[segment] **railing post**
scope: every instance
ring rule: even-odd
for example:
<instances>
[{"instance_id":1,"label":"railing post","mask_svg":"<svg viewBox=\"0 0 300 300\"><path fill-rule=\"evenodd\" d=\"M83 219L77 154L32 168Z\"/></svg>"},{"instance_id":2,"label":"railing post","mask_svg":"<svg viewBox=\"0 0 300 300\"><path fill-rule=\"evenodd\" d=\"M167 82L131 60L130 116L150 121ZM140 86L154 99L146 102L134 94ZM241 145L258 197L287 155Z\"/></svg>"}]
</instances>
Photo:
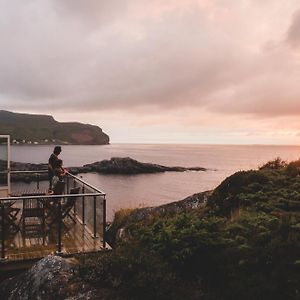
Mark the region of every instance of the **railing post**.
<instances>
[{"instance_id":1,"label":"railing post","mask_svg":"<svg viewBox=\"0 0 300 300\"><path fill-rule=\"evenodd\" d=\"M93 196L93 222L94 220L93 225L93 236L91 237L95 238L97 237L96 232L97 232L96 225L96 196Z\"/></svg>"},{"instance_id":2,"label":"railing post","mask_svg":"<svg viewBox=\"0 0 300 300\"><path fill-rule=\"evenodd\" d=\"M103 203L103 248L106 248L106 199L104 194Z\"/></svg>"},{"instance_id":3,"label":"railing post","mask_svg":"<svg viewBox=\"0 0 300 300\"><path fill-rule=\"evenodd\" d=\"M82 224L85 225L85 196L82 196ZM85 188L83 185L82 190L82 194L86 193L85 192Z\"/></svg>"},{"instance_id":4,"label":"railing post","mask_svg":"<svg viewBox=\"0 0 300 300\"><path fill-rule=\"evenodd\" d=\"M1 203L1 239L2 237L1 246L1 260L5 260L5 224L4 215L5 213L4 208L5 210L4 205L4 203Z\"/></svg>"},{"instance_id":5,"label":"railing post","mask_svg":"<svg viewBox=\"0 0 300 300\"><path fill-rule=\"evenodd\" d=\"M67 175L66 179L67 177L67 184L66 182L67 188L67 193L68 195L70 191L69 182L69 175Z\"/></svg>"},{"instance_id":6,"label":"railing post","mask_svg":"<svg viewBox=\"0 0 300 300\"><path fill-rule=\"evenodd\" d=\"M40 175L41 174L37 173L37 190L39 190L40 180Z\"/></svg>"},{"instance_id":7,"label":"railing post","mask_svg":"<svg viewBox=\"0 0 300 300\"><path fill-rule=\"evenodd\" d=\"M57 214L58 220L57 227L58 233L57 231L58 235L58 238L57 249L56 253L59 254L63 253L62 252L61 234L62 225L62 221L61 217L62 219L61 208L61 198L59 198L58 203L58 216Z\"/></svg>"}]
</instances>

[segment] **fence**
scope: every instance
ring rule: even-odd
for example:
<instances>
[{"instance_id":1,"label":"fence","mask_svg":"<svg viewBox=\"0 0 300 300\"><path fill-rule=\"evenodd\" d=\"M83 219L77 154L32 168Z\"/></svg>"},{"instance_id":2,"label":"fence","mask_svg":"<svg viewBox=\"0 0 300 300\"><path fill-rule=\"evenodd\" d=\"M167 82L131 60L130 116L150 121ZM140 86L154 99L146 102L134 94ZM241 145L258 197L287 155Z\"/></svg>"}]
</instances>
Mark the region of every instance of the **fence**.
<instances>
[{"instance_id":1,"label":"fence","mask_svg":"<svg viewBox=\"0 0 300 300\"><path fill-rule=\"evenodd\" d=\"M68 172L64 178L64 192L59 195L52 195L47 193L48 185L46 170L39 171L11 171L12 180L10 197L0 198L0 217L1 259L24 259L24 257L46 256L54 251L59 254L63 254L65 252L69 254L81 252L99 251L99 248L106 248L105 232L106 230L106 194L102 191L84 181L80 178ZM26 231L25 220L27 216L24 204L29 201L39 203L40 213L43 215L41 229L38 236L33 236ZM27 183L21 183L17 181L22 176L27 178ZM37 207L32 207L30 213L37 212ZM39 216L35 216L35 220L38 223ZM38 247L39 254L36 253ZM52 221L50 217L52 214Z\"/></svg>"}]
</instances>

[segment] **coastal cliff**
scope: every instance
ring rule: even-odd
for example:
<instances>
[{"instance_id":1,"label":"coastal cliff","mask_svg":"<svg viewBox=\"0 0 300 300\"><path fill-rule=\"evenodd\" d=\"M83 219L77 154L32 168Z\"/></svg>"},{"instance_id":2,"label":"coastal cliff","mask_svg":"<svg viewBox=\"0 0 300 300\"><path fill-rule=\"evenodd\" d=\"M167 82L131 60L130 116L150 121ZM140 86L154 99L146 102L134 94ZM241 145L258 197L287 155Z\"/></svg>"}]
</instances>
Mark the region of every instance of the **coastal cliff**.
<instances>
[{"instance_id":1,"label":"coastal cliff","mask_svg":"<svg viewBox=\"0 0 300 300\"><path fill-rule=\"evenodd\" d=\"M16 144L65 144L100 145L109 144L109 136L103 132L101 128L97 126L88 124L84 124L77 122L57 122L52 116L46 115L41 115L18 113L0 110L0 132L11 135L11 141Z\"/></svg>"}]
</instances>

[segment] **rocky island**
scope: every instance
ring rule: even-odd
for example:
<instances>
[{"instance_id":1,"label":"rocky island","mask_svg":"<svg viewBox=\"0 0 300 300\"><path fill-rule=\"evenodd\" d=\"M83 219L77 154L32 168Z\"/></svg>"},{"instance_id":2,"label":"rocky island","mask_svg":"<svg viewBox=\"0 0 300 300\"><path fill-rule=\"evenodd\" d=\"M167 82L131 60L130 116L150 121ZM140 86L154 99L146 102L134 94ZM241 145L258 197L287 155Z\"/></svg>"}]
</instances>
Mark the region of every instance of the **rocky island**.
<instances>
[{"instance_id":1,"label":"rocky island","mask_svg":"<svg viewBox=\"0 0 300 300\"><path fill-rule=\"evenodd\" d=\"M199 171L205 171L208 169L201 167L171 167L148 163L143 163L128 157L122 158L118 157L114 157L109 160L104 160L96 162L79 167L71 167L67 169L73 174L94 172L104 174L116 174L131 175L152 173L169 172ZM28 171L32 171L47 170L47 164L36 164L15 162L11 162L11 170ZM13 181L23 181L28 182L36 180L36 174L12 174L11 179ZM47 180L48 176L46 173L39 173L39 180ZM6 161L0 160L0 168L5 169L6 165Z\"/></svg>"},{"instance_id":2,"label":"rocky island","mask_svg":"<svg viewBox=\"0 0 300 300\"><path fill-rule=\"evenodd\" d=\"M177 166L173 167L164 166L156 164L140 162L129 157L119 158L121 157L114 157L109 160L103 160L99 162L95 162L91 164L87 164L80 168L70 168L70 171L76 173L94 172L106 174L124 174L128 175L135 174L155 173L166 172L173 172L196 171L206 171L207 169L200 167L181 167Z\"/></svg>"}]
</instances>

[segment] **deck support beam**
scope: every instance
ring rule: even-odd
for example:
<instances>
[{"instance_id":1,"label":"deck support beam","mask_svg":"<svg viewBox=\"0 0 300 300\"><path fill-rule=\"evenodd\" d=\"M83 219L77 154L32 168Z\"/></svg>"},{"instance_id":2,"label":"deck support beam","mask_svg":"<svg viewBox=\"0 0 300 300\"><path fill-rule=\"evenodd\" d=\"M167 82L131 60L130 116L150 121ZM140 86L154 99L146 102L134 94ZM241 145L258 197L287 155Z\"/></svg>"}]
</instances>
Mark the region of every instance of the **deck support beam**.
<instances>
[{"instance_id":1,"label":"deck support beam","mask_svg":"<svg viewBox=\"0 0 300 300\"><path fill-rule=\"evenodd\" d=\"M93 199L93 233L92 238L95 238L93 239L97 238L97 229L96 224L97 220L96 215L96 196L94 196Z\"/></svg>"},{"instance_id":2,"label":"deck support beam","mask_svg":"<svg viewBox=\"0 0 300 300\"><path fill-rule=\"evenodd\" d=\"M106 248L106 199L104 195L103 202L103 248Z\"/></svg>"},{"instance_id":3,"label":"deck support beam","mask_svg":"<svg viewBox=\"0 0 300 300\"><path fill-rule=\"evenodd\" d=\"M4 203L1 203L1 234L1 260L5 260L6 259L5 256L5 223L4 216L5 212Z\"/></svg>"},{"instance_id":4,"label":"deck support beam","mask_svg":"<svg viewBox=\"0 0 300 300\"><path fill-rule=\"evenodd\" d=\"M82 225L86 225L85 222L85 196L82 196ZM85 188L83 185L82 190L82 194L86 193L85 192Z\"/></svg>"},{"instance_id":5,"label":"deck support beam","mask_svg":"<svg viewBox=\"0 0 300 300\"><path fill-rule=\"evenodd\" d=\"M62 239L61 235L62 225L62 221L61 216L62 218L61 209L61 197L58 201L58 217L57 230L58 238L57 249L56 254L62 254Z\"/></svg>"}]
</instances>

